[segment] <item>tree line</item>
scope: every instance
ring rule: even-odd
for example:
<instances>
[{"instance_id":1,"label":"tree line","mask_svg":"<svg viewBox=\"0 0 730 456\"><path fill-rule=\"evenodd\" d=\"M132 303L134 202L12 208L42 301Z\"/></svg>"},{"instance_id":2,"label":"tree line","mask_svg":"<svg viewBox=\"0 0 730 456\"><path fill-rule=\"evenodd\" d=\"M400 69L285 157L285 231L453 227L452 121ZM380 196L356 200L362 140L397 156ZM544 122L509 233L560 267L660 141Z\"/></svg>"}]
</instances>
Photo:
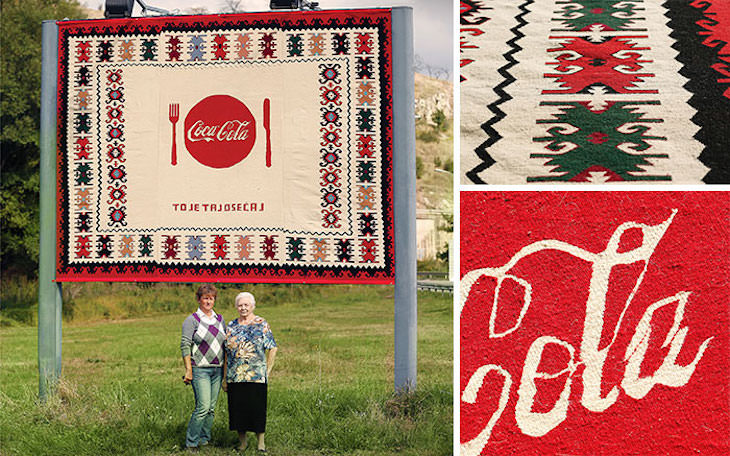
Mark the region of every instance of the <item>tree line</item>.
<instances>
[{"instance_id":1,"label":"tree line","mask_svg":"<svg viewBox=\"0 0 730 456\"><path fill-rule=\"evenodd\" d=\"M87 18L84 9L74 0L3 0L0 6L0 221L0 263L4 275L36 276L39 245L39 152L41 54L41 26L43 20Z\"/></svg>"}]
</instances>

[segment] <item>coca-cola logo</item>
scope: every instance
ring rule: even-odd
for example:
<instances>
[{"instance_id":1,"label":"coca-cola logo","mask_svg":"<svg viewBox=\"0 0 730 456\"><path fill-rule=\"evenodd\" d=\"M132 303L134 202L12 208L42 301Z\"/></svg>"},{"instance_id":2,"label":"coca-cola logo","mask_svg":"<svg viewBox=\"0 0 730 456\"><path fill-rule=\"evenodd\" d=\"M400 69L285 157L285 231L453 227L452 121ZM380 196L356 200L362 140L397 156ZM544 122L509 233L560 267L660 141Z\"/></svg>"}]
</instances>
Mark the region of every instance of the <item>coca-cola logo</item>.
<instances>
[{"instance_id":1,"label":"coca-cola logo","mask_svg":"<svg viewBox=\"0 0 730 456\"><path fill-rule=\"evenodd\" d=\"M213 95L203 99L192 108L187 115L184 123L185 145L189 153L201 164L214 168L228 168L240 162L248 156L252 149L256 138L256 130L255 119L245 104L233 97L226 95Z\"/></svg>"}]
</instances>

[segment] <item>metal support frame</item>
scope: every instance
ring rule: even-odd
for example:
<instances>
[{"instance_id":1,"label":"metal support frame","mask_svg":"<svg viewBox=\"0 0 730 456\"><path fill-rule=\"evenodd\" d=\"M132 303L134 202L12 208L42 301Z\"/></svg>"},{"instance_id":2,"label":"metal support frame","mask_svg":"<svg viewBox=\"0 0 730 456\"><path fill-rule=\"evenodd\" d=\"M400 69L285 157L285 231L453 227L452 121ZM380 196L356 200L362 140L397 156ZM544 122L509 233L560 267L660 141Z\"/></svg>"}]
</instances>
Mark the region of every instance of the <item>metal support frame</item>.
<instances>
[{"instance_id":1,"label":"metal support frame","mask_svg":"<svg viewBox=\"0 0 730 456\"><path fill-rule=\"evenodd\" d=\"M279 5L274 1L269 1L269 8L272 10L280 10L278 9L293 10L298 9L302 11L310 10L315 11L322 10L319 6L319 2L315 2L308 0L287 0L287 4L283 4Z\"/></svg>"},{"instance_id":2,"label":"metal support frame","mask_svg":"<svg viewBox=\"0 0 730 456\"><path fill-rule=\"evenodd\" d=\"M55 263L56 183L56 105L57 83L58 27L55 21L44 21L42 25L41 109L40 120L40 229L38 315L39 398L43 400L55 393L58 380L61 374L61 318L62 302L61 285L55 282Z\"/></svg>"},{"instance_id":3,"label":"metal support frame","mask_svg":"<svg viewBox=\"0 0 730 456\"><path fill-rule=\"evenodd\" d=\"M143 17L148 15L147 11L152 11L150 12L156 13L160 15L169 15L173 14L169 11L161 8L147 5L143 0L135 0L141 6Z\"/></svg>"},{"instance_id":4,"label":"metal support frame","mask_svg":"<svg viewBox=\"0 0 730 456\"><path fill-rule=\"evenodd\" d=\"M392 11L393 105L393 167L395 247L395 283L394 300L395 331L394 357L395 371L394 378L396 393L413 391L416 387L417 365L417 306L416 219L415 124L414 101L414 72L413 67L414 55L412 7L394 7Z\"/></svg>"}]
</instances>

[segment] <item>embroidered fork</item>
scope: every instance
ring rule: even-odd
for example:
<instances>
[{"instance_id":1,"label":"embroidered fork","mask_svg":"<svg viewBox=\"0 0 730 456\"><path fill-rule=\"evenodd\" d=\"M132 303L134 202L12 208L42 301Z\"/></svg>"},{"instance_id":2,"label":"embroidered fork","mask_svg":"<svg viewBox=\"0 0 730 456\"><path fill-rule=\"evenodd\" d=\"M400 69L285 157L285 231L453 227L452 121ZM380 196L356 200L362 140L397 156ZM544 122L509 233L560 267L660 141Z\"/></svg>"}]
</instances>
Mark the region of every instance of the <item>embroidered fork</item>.
<instances>
[{"instance_id":1,"label":"embroidered fork","mask_svg":"<svg viewBox=\"0 0 730 456\"><path fill-rule=\"evenodd\" d=\"M175 166L177 164L176 143L176 124L179 119L179 103L171 103L169 106L169 119L172 124L172 140L171 161L171 165Z\"/></svg>"}]
</instances>

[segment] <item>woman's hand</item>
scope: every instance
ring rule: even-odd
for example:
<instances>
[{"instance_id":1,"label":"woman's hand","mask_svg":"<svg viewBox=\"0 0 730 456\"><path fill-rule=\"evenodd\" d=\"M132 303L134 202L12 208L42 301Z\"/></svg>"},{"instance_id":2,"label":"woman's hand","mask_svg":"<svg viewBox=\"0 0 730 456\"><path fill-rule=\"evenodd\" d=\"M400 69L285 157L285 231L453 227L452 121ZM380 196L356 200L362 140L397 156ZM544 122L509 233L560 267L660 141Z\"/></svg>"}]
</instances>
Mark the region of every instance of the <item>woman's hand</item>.
<instances>
[{"instance_id":1,"label":"woman's hand","mask_svg":"<svg viewBox=\"0 0 730 456\"><path fill-rule=\"evenodd\" d=\"M222 390L225 392L227 392L227 381L224 379L223 378L221 385Z\"/></svg>"},{"instance_id":2,"label":"woman's hand","mask_svg":"<svg viewBox=\"0 0 730 456\"><path fill-rule=\"evenodd\" d=\"M187 385L191 383L193 378L192 369L191 355L187 355L183 357L185 373L182 377L184 383Z\"/></svg>"},{"instance_id":3,"label":"woman's hand","mask_svg":"<svg viewBox=\"0 0 730 456\"><path fill-rule=\"evenodd\" d=\"M267 381L270 376L270 374L274 366L277 350L278 352L278 347L273 347L266 352L266 356L267 376Z\"/></svg>"}]
</instances>

